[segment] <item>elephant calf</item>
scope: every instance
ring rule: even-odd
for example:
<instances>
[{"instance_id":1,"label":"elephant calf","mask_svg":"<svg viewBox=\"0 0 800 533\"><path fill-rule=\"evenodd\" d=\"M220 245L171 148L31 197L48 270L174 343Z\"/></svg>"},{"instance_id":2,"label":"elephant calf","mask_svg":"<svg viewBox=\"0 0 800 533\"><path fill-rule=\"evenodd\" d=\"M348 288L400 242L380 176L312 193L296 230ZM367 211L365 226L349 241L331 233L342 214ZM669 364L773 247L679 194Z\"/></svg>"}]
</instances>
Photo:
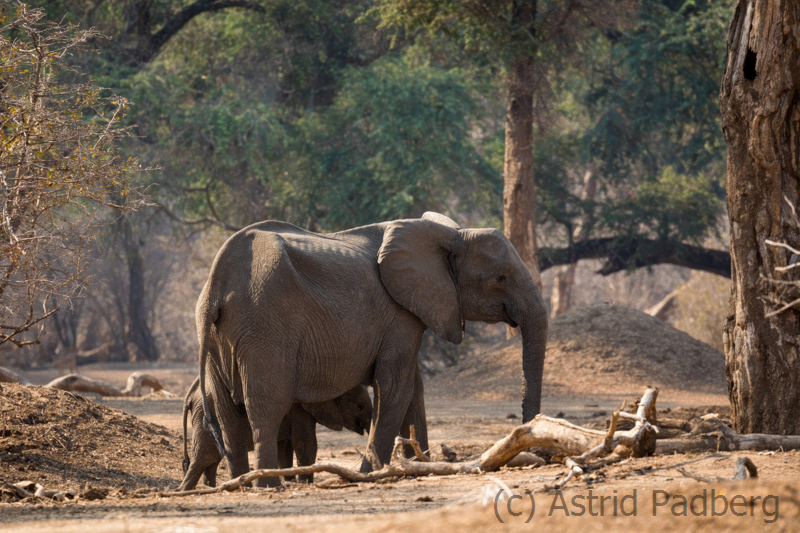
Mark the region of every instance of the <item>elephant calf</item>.
<instances>
[{"instance_id":1,"label":"elephant calf","mask_svg":"<svg viewBox=\"0 0 800 533\"><path fill-rule=\"evenodd\" d=\"M319 423L335 431L345 428L361 435L369 431L372 415L372 405L365 386L357 386L336 399L324 402L308 404L294 404L282 421L278 436L278 455L280 468L292 467L294 454L299 466L313 465L316 461L317 445L315 425ZM198 377L190 388L185 399L183 408L184 454L183 464L184 478L178 490L192 490L203 474L207 486L215 486L217 467L222 458L211 437L202 426L204 415ZM238 443L246 444L249 451L253 450L252 434L246 413L242 407L231 428L231 434ZM188 451L187 432L187 415L191 411L193 434L191 458ZM313 482L313 474L300 476L300 481ZM213 399L208 397L209 408L213 410Z\"/></svg>"}]
</instances>

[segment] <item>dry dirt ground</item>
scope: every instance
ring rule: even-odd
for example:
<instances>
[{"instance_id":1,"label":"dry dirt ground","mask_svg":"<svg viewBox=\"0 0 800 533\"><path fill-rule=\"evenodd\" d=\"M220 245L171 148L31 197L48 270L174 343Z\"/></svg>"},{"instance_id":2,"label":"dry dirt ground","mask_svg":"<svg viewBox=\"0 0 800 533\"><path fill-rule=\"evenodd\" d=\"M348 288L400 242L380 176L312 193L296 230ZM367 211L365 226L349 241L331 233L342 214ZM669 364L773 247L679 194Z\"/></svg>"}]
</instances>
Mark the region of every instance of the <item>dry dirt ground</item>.
<instances>
[{"instance_id":1,"label":"dry dirt ground","mask_svg":"<svg viewBox=\"0 0 800 533\"><path fill-rule=\"evenodd\" d=\"M96 399L35 387L3 384L0 393L0 480L9 483L28 480L53 488L84 489L86 484L109 490L106 499L64 502L13 501L0 490L0 531L30 531L36 529L68 531L216 532L244 528L350 532L357 528L370 531L524 529L544 526L553 531L732 530L796 530L800 521L800 495L796 481L800 472L800 452L753 453L727 452L648 457L614 465L569 483L562 493L544 493L544 485L563 473L562 465L504 470L495 473L403 479L386 483L356 484L332 490L296 483L287 484L285 491L265 490L175 498L161 498L157 492L176 487L181 480L181 400ZM613 326L617 308L598 312L605 327L564 341L558 320L553 320L543 412L598 427L624 398L639 394L652 382L662 386L657 405L672 417L691 419L709 412L728 413L719 355L703 345L699 347L656 322L641 321L641 316L628 317L627 328ZM433 456L438 457L443 440L462 457L480 453L520 422L518 359L513 340L426 383L426 405ZM166 383L168 390L182 394L196 375L195 365L164 366L100 365L81 368L83 374L122 385L133 370L145 369ZM367 437L319 428L320 459L356 468ZM748 455L758 467L760 480L706 485L684 478L675 470L681 466L703 475L731 477L736 457ZM56 377L54 371L22 372L36 385ZM680 495L695 499L693 507L683 506ZM686 375L680 365L688 362L695 370ZM530 523L531 506L530 493L537 502ZM317 482L335 477L328 474L318 474ZM650 328L637 338L636 328ZM590 387L593 372L599 385Z\"/></svg>"}]
</instances>

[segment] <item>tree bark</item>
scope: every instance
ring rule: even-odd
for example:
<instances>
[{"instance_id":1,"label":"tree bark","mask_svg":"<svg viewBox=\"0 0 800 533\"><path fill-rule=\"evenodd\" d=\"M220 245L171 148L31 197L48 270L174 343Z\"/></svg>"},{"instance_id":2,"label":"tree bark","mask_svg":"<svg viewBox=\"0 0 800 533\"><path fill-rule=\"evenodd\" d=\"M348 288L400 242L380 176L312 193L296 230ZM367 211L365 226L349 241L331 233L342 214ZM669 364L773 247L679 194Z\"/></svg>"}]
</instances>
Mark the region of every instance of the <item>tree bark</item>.
<instances>
[{"instance_id":1,"label":"tree bark","mask_svg":"<svg viewBox=\"0 0 800 533\"><path fill-rule=\"evenodd\" d=\"M784 242L796 248L800 245L800 229L792 223L791 210L800 196L800 96L798 89L800 78L800 13L796 2L768 0L739 0L728 33L726 67L720 94L723 129L728 149L727 170L727 201L730 220L732 291L723 338L726 356L726 371L734 425L739 433L800 434L800 352L800 312L793 309L771 317L764 317L769 310L759 291L759 275L772 276L775 267L787 265L791 257L784 249L767 246L764 239ZM783 279L797 279L794 270L778 275Z\"/></svg>"},{"instance_id":2,"label":"tree bark","mask_svg":"<svg viewBox=\"0 0 800 533\"><path fill-rule=\"evenodd\" d=\"M514 62L508 76L507 114L505 132L504 183L504 231L530 270L536 284L541 288L541 282L537 261L537 248L535 230L535 205L533 171L533 149L532 145L533 105L532 84L534 65L533 57L526 57Z\"/></svg>"},{"instance_id":3,"label":"tree bark","mask_svg":"<svg viewBox=\"0 0 800 533\"><path fill-rule=\"evenodd\" d=\"M541 292L541 279L538 267L537 254L533 168L533 100L534 58L531 50L519 53L509 66L507 78L507 112L505 128L504 181L503 201L504 209L504 232L528 267L535 283ZM537 0L513 2L511 22L513 27L522 29L522 33L527 32L533 37L537 6ZM508 338L519 333L510 326L507 330ZM518 33L511 38L518 41L525 38Z\"/></svg>"}]
</instances>

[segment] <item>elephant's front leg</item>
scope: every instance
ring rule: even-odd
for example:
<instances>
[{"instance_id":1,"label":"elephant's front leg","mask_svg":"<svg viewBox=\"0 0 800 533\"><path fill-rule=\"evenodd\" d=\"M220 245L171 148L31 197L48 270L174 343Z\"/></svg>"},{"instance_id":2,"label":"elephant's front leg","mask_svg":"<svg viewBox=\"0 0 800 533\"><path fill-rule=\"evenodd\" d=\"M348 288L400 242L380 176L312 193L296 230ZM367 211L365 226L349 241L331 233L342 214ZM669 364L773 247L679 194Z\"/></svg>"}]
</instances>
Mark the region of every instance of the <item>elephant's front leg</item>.
<instances>
[{"instance_id":1,"label":"elephant's front leg","mask_svg":"<svg viewBox=\"0 0 800 533\"><path fill-rule=\"evenodd\" d=\"M414 390L411 401L402 425L400 435L406 438L410 438L410 427L414 425L416 439L420 446L420 448L426 456L430 457L430 452L428 448L427 425L424 402L424 387L420 369L417 363L414 381ZM405 446L405 455L413 458L415 454L411 446Z\"/></svg>"},{"instance_id":2,"label":"elephant's front leg","mask_svg":"<svg viewBox=\"0 0 800 533\"><path fill-rule=\"evenodd\" d=\"M388 464L390 460L395 438L400 434L400 430L407 413L414 391L414 372L416 363L405 368L398 368L398 365L385 365L376 369L373 387L375 401L371 433L371 441L382 464ZM361 472L372 472L372 466L368 460L364 458L361 465Z\"/></svg>"}]
</instances>

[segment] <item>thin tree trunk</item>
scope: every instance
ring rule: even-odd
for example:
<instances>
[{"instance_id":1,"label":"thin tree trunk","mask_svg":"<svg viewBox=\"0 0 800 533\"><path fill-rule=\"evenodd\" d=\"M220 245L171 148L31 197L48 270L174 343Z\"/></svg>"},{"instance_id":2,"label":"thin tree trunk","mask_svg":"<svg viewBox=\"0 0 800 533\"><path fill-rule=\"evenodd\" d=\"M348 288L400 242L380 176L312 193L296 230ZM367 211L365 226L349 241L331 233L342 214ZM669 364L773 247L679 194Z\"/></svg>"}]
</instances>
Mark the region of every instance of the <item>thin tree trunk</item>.
<instances>
[{"instance_id":1,"label":"thin tree trunk","mask_svg":"<svg viewBox=\"0 0 800 533\"><path fill-rule=\"evenodd\" d=\"M156 361L160 356L146 318L147 314L145 308L145 267L140 243L136 241L132 233L132 227L126 214L119 219L119 227L128 267L129 278L128 297L128 342L134 343L145 358L149 361Z\"/></svg>"},{"instance_id":2,"label":"thin tree trunk","mask_svg":"<svg viewBox=\"0 0 800 533\"><path fill-rule=\"evenodd\" d=\"M575 276L577 261L560 267L555 275L551 298L551 317L555 317L566 312L572 308L573 304ZM585 174L583 179L584 187L580 198L586 202L593 202L596 194L597 182L596 173L590 169ZM581 218L573 234L573 242L579 242L588 238L591 227L592 213L587 211Z\"/></svg>"},{"instance_id":3,"label":"thin tree trunk","mask_svg":"<svg viewBox=\"0 0 800 533\"><path fill-rule=\"evenodd\" d=\"M558 267L556 271L550 300L551 302L551 317L554 318L570 310L573 305L573 293L577 263L576 262Z\"/></svg>"},{"instance_id":4,"label":"thin tree trunk","mask_svg":"<svg viewBox=\"0 0 800 533\"><path fill-rule=\"evenodd\" d=\"M732 291L723 339L726 353L726 372L735 428L740 433L800 434L800 311L792 310L766 318L767 309L759 291L759 275L772 275L775 267L787 265L791 256L782 248L765 246L765 238L800 247L800 228L794 227L789 214L800 198L800 76L800 11L796 2L772 0L739 0L729 28L726 65L720 93L723 128L728 149L727 172L727 199L730 223L732 270ZM783 279L798 279L796 270L781 275Z\"/></svg>"},{"instance_id":5,"label":"thin tree trunk","mask_svg":"<svg viewBox=\"0 0 800 533\"><path fill-rule=\"evenodd\" d=\"M535 216L535 203L533 171L533 102L534 58L531 52L520 54L509 66L507 81L507 111L505 131L504 178L503 202L504 206L504 231L529 269L536 285L541 291L541 279L538 267ZM513 2L512 19L512 26L525 29L533 37L537 6L536 0ZM516 330L509 327L506 334L510 337L517 334ZM516 35L514 39L521 39L521 35Z\"/></svg>"}]
</instances>

